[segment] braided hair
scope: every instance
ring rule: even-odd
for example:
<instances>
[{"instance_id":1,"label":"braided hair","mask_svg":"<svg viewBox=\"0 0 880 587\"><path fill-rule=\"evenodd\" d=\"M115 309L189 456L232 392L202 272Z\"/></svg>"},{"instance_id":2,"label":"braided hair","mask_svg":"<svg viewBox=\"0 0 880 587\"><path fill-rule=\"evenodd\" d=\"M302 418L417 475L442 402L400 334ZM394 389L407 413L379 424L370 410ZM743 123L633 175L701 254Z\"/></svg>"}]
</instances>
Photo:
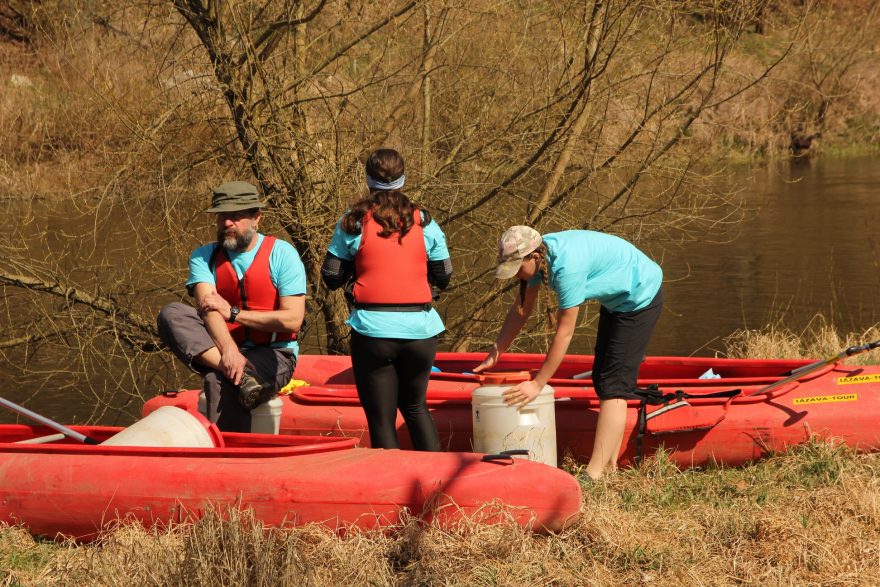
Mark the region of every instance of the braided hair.
<instances>
[{"instance_id":1,"label":"braided hair","mask_svg":"<svg viewBox=\"0 0 880 587\"><path fill-rule=\"evenodd\" d=\"M546 246L542 243L533 253L538 254L536 269L541 275L541 281L544 286L544 290L546 305L545 310L549 324L555 329L556 323L556 314L553 308L550 292L549 279L549 275ZM517 306L520 316L523 316L525 311L525 299L528 282L527 280L520 280L519 287L518 303Z\"/></svg>"}]
</instances>

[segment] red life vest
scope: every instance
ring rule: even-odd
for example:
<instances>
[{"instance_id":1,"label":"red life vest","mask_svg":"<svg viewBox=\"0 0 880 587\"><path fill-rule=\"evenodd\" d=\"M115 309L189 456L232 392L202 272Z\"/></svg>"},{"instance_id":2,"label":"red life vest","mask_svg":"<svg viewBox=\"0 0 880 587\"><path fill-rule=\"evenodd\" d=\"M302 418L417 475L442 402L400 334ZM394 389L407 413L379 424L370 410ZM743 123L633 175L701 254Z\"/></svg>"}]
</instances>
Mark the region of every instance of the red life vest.
<instances>
[{"instance_id":1,"label":"red life vest","mask_svg":"<svg viewBox=\"0 0 880 587\"><path fill-rule=\"evenodd\" d=\"M414 208L414 224L401 240L398 233L387 238L378 236L382 229L381 225L373 221L372 212L367 212L361 222L361 240L355 259L356 279L353 290L356 307L375 305L380 306L411 306L415 309L432 301L432 293L428 280L427 257L420 211Z\"/></svg>"},{"instance_id":2,"label":"red life vest","mask_svg":"<svg viewBox=\"0 0 880 587\"><path fill-rule=\"evenodd\" d=\"M276 239L270 236L264 236L252 262L240 281L224 247L218 245L214 252L212 263L214 267L217 292L233 306L238 306L242 309L254 311L271 311L279 308L280 297L270 277L270 267L269 258ZM257 345L296 340L296 333L284 332L265 332L254 329L249 329L237 323L226 323L232 338L240 345L247 341Z\"/></svg>"}]
</instances>

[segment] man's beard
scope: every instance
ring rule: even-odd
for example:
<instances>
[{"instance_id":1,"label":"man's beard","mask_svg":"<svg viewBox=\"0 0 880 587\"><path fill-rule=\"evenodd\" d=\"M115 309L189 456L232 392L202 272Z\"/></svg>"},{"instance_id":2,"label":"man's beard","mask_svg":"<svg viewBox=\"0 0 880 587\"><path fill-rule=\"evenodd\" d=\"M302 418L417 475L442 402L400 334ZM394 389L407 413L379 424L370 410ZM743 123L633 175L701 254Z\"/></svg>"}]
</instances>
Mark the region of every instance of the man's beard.
<instances>
[{"instance_id":1,"label":"man's beard","mask_svg":"<svg viewBox=\"0 0 880 587\"><path fill-rule=\"evenodd\" d=\"M236 252L241 252L247 249L257 234L255 228L251 227L242 232L228 235L223 231L218 234L218 240L226 250Z\"/></svg>"}]
</instances>

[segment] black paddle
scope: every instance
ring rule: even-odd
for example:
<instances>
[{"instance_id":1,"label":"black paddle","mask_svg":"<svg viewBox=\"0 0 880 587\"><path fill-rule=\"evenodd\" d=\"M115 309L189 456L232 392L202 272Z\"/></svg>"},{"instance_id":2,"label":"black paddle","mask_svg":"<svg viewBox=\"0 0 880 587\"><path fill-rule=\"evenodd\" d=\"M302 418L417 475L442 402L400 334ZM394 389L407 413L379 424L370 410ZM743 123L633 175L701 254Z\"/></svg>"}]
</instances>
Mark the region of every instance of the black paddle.
<instances>
[{"instance_id":1,"label":"black paddle","mask_svg":"<svg viewBox=\"0 0 880 587\"><path fill-rule=\"evenodd\" d=\"M756 395L766 393L791 382L799 379L808 373L815 371L821 368L835 363L848 357L878 348L880 348L880 340L874 342L850 347L839 353L826 359L814 362L799 368L792 371L790 375L765 387L746 394L746 396Z\"/></svg>"},{"instance_id":2,"label":"black paddle","mask_svg":"<svg viewBox=\"0 0 880 587\"><path fill-rule=\"evenodd\" d=\"M16 412L37 422L53 429L71 438L90 445L99 445L99 441L81 434L54 421L38 414L22 406L0 397L0 404Z\"/></svg>"}]
</instances>

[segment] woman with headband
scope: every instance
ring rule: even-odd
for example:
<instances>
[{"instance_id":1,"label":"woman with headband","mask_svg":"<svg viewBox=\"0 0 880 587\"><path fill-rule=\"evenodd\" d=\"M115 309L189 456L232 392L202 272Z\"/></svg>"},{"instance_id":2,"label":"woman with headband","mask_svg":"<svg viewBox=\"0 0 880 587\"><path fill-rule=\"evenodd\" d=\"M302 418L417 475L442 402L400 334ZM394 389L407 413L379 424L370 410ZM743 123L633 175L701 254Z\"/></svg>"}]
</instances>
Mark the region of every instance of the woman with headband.
<instances>
[{"instance_id":1,"label":"woman with headband","mask_svg":"<svg viewBox=\"0 0 880 587\"><path fill-rule=\"evenodd\" d=\"M513 226L501 236L496 278L505 279L516 276L520 281L520 288L488 357L473 371L478 372L491 368L516 337L532 311L539 287L544 284L551 323L556 322L556 331L543 364L533 379L510 388L502 394L509 405L522 406L532 401L555 372L563 360L574 332L580 305L589 300L600 301L599 321L591 379L601 403L592 455L585 471L592 480L598 479L607 470L615 469L622 442L626 419L626 398L635 390L639 368L663 305L661 268L633 245L621 238L593 231L572 230L542 235L528 226ZM555 316L549 308L549 289L556 292L559 310Z\"/></svg>"},{"instance_id":2,"label":"woman with headband","mask_svg":"<svg viewBox=\"0 0 880 587\"><path fill-rule=\"evenodd\" d=\"M347 322L351 327L351 356L358 396L366 414L372 448L399 448L395 425L398 408L404 418L415 450L440 451L440 444L436 426L427 408L426 396L429 377L436 353L438 335L445 329L440 316L432 307L432 286L445 290L451 278L452 269L444 234L427 210L412 203L402 190L405 182L404 159L394 149L380 149L371 153L365 164L369 195L353 204L338 222L322 266L322 279L330 290L350 285L351 312Z\"/></svg>"}]
</instances>

